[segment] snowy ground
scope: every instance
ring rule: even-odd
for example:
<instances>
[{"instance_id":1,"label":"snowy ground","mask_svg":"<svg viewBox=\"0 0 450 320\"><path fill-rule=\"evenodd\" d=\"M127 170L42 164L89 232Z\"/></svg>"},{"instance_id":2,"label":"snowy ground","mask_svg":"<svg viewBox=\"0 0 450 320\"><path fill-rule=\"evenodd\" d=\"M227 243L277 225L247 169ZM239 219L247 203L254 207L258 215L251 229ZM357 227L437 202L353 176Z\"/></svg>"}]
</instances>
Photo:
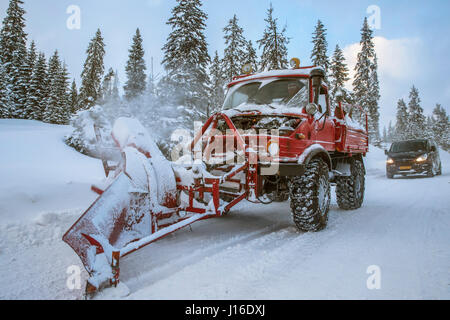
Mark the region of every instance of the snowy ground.
<instances>
[{"instance_id":1,"label":"snowy ground","mask_svg":"<svg viewBox=\"0 0 450 320\"><path fill-rule=\"evenodd\" d=\"M139 251L121 260L121 278L131 292L126 298L133 299L419 299L450 299L450 293L450 154L441 151L444 175L432 178L401 178L387 181L384 170L385 157L382 150L372 148L366 162L368 170L365 202L360 210L348 212L339 209L333 199L327 230L317 233L299 233L292 225L288 203L259 206L243 203L225 217L197 223ZM102 178L103 172L100 161L83 156L63 144L63 136L69 131L68 127L47 125L32 121L0 120L0 274L0 299L76 299L82 297L82 290L69 290L66 284L68 267L81 264L77 256L61 239L62 235L96 197L88 187ZM381 289L369 290L366 284L368 278L367 267L377 265L381 272ZM120 296L121 290L105 290L98 298L110 299Z\"/></svg>"}]
</instances>

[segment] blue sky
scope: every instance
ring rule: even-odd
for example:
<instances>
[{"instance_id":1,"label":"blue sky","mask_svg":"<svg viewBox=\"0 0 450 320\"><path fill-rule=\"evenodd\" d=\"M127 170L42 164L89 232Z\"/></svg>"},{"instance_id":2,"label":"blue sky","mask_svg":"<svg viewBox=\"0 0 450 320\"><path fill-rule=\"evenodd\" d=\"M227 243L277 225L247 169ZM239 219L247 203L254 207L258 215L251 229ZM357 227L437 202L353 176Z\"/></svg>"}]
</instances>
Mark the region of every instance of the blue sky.
<instances>
[{"instance_id":1,"label":"blue sky","mask_svg":"<svg viewBox=\"0 0 450 320\"><path fill-rule=\"evenodd\" d=\"M449 64L447 60L450 44L450 23L448 17L450 10L450 1L408 1L374 0L364 1L258 0L203 0L203 8L208 16L206 35L211 56L217 49L221 55L224 48L223 29L229 19L236 14L248 40L253 40L254 46L263 33L267 8L272 1L275 16L281 25L287 25L287 34L292 39L288 47L290 57L299 57L304 65L310 63L311 37L317 19L321 19L328 30L329 56L333 52L337 43L343 48L350 67L355 62L362 23L365 16L371 16L366 11L369 6L374 5L380 7L381 29L374 30L380 67L379 74L381 85L381 127L395 118L395 109L398 98L407 98L412 84L418 87L426 114L430 114L435 104L439 101L449 112L450 96ZM88 42L93 36L97 28L101 29L105 39L106 47L105 66L116 68L123 83L125 78L124 69L132 36L138 26L143 36L147 65L150 70L150 58L154 57L155 74L161 72L162 48L170 31L166 23L176 2L171 0L25 0L28 38L35 40L38 48L49 56L57 48L78 84ZM69 30L65 24L70 15L65 12L70 4L81 8L81 29ZM0 0L0 19L5 16L8 0Z\"/></svg>"}]
</instances>

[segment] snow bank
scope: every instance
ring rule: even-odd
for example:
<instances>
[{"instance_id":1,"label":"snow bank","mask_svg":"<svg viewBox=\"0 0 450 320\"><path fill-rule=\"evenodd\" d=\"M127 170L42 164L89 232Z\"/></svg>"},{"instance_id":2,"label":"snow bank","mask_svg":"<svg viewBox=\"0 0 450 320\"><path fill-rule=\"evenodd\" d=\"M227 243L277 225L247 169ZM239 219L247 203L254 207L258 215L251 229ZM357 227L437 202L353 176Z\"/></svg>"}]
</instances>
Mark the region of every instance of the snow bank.
<instances>
[{"instance_id":1,"label":"snow bank","mask_svg":"<svg viewBox=\"0 0 450 320\"><path fill-rule=\"evenodd\" d=\"M0 120L0 222L33 219L38 213L43 212L85 208L95 199L95 195L90 191L90 185L101 181L104 176L102 165L100 161L82 155L64 143L64 136L71 131L71 127L47 124L36 121L24 120Z\"/></svg>"}]
</instances>

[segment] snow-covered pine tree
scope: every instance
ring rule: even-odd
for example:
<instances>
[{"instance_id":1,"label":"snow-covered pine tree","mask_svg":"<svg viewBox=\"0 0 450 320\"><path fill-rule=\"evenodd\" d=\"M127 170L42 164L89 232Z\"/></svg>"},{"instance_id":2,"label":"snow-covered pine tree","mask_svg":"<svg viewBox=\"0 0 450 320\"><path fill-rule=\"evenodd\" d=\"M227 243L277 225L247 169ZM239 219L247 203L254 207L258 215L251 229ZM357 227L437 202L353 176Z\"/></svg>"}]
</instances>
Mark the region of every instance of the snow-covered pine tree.
<instances>
[{"instance_id":1,"label":"snow-covered pine tree","mask_svg":"<svg viewBox=\"0 0 450 320\"><path fill-rule=\"evenodd\" d=\"M32 75L29 86L28 92L28 96L26 106L27 113L30 113L31 119L38 120L44 120L44 111L45 111L48 94L48 87L47 64L46 59L44 53L39 53Z\"/></svg>"},{"instance_id":2,"label":"snow-covered pine tree","mask_svg":"<svg viewBox=\"0 0 450 320\"><path fill-rule=\"evenodd\" d=\"M425 128L425 134L424 136L429 139L434 139L434 133L433 131L434 123L433 119L431 115L427 116L426 115Z\"/></svg>"},{"instance_id":3,"label":"snow-covered pine tree","mask_svg":"<svg viewBox=\"0 0 450 320\"><path fill-rule=\"evenodd\" d=\"M11 104L10 111L10 117L15 118L23 118L24 108L27 95L27 87L26 78L27 70L26 66L27 50L26 46L27 36L24 30L25 24L23 4L23 0L10 0L9 4L0 34L0 57L5 69L6 78L7 84L10 89L10 100Z\"/></svg>"},{"instance_id":4,"label":"snow-covered pine tree","mask_svg":"<svg viewBox=\"0 0 450 320\"><path fill-rule=\"evenodd\" d=\"M336 101L336 93L339 89L342 92L346 92L342 89L344 89L345 84L349 79L349 70L345 62L345 59L342 51L337 44L334 53L332 57L331 62L329 69L330 71L331 100L333 107Z\"/></svg>"},{"instance_id":5,"label":"snow-covered pine tree","mask_svg":"<svg viewBox=\"0 0 450 320\"><path fill-rule=\"evenodd\" d=\"M408 121L406 131L408 139L418 139L426 137L426 118L423 113L423 109L420 105L421 100L420 99L418 90L414 85L411 89L409 96L410 100L408 104Z\"/></svg>"},{"instance_id":6,"label":"snow-covered pine tree","mask_svg":"<svg viewBox=\"0 0 450 320\"><path fill-rule=\"evenodd\" d=\"M99 96L100 98L102 77L104 72L104 65L105 45L99 28L94 37L89 44L86 52L87 56L81 76L80 99L80 109L87 109L95 104Z\"/></svg>"},{"instance_id":7,"label":"snow-covered pine tree","mask_svg":"<svg viewBox=\"0 0 450 320\"><path fill-rule=\"evenodd\" d=\"M36 63L37 55L35 43L33 40L27 53L27 57L23 65L24 71L24 79L27 89L27 96L24 104L23 111L21 117L25 119L33 119L32 114L32 109L29 108L28 103L29 98L30 94L30 85L33 72Z\"/></svg>"},{"instance_id":8,"label":"snow-covered pine tree","mask_svg":"<svg viewBox=\"0 0 450 320\"><path fill-rule=\"evenodd\" d=\"M390 143L394 141L395 133L395 126L392 125L392 121L389 121L389 123L387 131L387 142Z\"/></svg>"},{"instance_id":9,"label":"snow-covered pine tree","mask_svg":"<svg viewBox=\"0 0 450 320\"><path fill-rule=\"evenodd\" d=\"M111 68L110 67L104 78L102 82L101 96L102 97L98 99L99 104L104 104L108 102L112 99L113 91L113 86L114 76L115 74L113 69Z\"/></svg>"},{"instance_id":10,"label":"snow-covered pine tree","mask_svg":"<svg viewBox=\"0 0 450 320\"><path fill-rule=\"evenodd\" d=\"M78 111L79 98L78 97L78 92L76 84L75 79L73 79L69 95L69 103L68 101L69 106L70 114L73 115Z\"/></svg>"},{"instance_id":11,"label":"snow-covered pine tree","mask_svg":"<svg viewBox=\"0 0 450 320\"><path fill-rule=\"evenodd\" d=\"M68 124L71 116L71 107L69 104L69 76L67 68L67 64L63 63L57 76L57 87L58 105L58 109L56 123L59 124Z\"/></svg>"},{"instance_id":12,"label":"snow-covered pine tree","mask_svg":"<svg viewBox=\"0 0 450 320\"><path fill-rule=\"evenodd\" d=\"M326 38L326 30L322 22L319 19L318 21L313 34L313 38L312 42L314 46L311 55L311 60L315 66L319 66L323 68L327 75L329 68L330 64L327 52L328 44Z\"/></svg>"},{"instance_id":13,"label":"snow-covered pine tree","mask_svg":"<svg viewBox=\"0 0 450 320\"><path fill-rule=\"evenodd\" d=\"M211 81L210 79L211 87L211 91L210 106L209 115L220 110L223 104L225 96L224 88L225 86L225 78L220 59L217 51L216 50L214 58L211 64L210 71Z\"/></svg>"},{"instance_id":14,"label":"snow-covered pine tree","mask_svg":"<svg viewBox=\"0 0 450 320\"><path fill-rule=\"evenodd\" d=\"M208 97L209 77L207 73L207 69L211 60L207 48L206 38L204 33L206 26L207 15L201 9L202 4L200 0L177 0L177 4L172 11L172 15L167 23L172 30L168 37L167 41L163 48L164 53L163 64L166 71L166 75L160 82L159 89L161 93L161 98L170 103L181 106L180 110L184 115L187 127L192 127L192 120L203 120L206 116L208 101Z\"/></svg>"},{"instance_id":15,"label":"snow-covered pine tree","mask_svg":"<svg viewBox=\"0 0 450 320\"><path fill-rule=\"evenodd\" d=\"M378 60L376 54L374 54L373 62L371 65L370 75L369 98L369 103L367 107L369 130L369 136L371 141L375 142L379 140L379 121L380 115L378 102L380 98L380 90L377 70L378 68Z\"/></svg>"},{"instance_id":16,"label":"snow-covered pine tree","mask_svg":"<svg viewBox=\"0 0 450 320\"><path fill-rule=\"evenodd\" d=\"M388 135L386 126L383 126L383 133L381 139L382 142L387 143L388 139Z\"/></svg>"},{"instance_id":17,"label":"snow-covered pine tree","mask_svg":"<svg viewBox=\"0 0 450 320\"><path fill-rule=\"evenodd\" d=\"M12 104L10 99L11 93L7 79L7 75L4 67L2 63L0 63L0 119L3 118L10 118L10 111L12 107Z\"/></svg>"},{"instance_id":18,"label":"snow-covered pine tree","mask_svg":"<svg viewBox=\"0 0 450 320\"><path fill-rule=\"evenodd\" d=\"M243 30L238 24L238 19L235 14L229 21L225 28L223 29L224 33L225 45L224 56L222 60L222 68L225 73L225 77L226 81L231 82L233 77L237 76L241 74L242 67L245 63L247 43L243 35Z\"/></svg>"},{"instance_id":19,"label":"snow-covered pine tree","mask_svg":"<svg viewBox=\"0 0 450 320\"><path fill-rule=\"evenodd\" d=\"M360 40L361 50L358 54L357 61L355 68L356 72L353 83L353 90L355 101L358 104L367 112L369 107L373 101L370 90L372 83L372 66L375 55L375 49L373 41L373 33L368 24L367 18L365 18L361 32L361 42ZM355 111L355 120L361 121L361 117Z\"/></svg>"},{"instance_id":20,"label":"snow-covered pine tree","mask_svg":"<svg viewBox=\"0 0 450 320\"><path fill-rule=\"evenodd\" d=\"M113 101L118 101L120 100L119 89L119 77L117 69L114 74L113 84L112 91L112 95Z\"/></svg>"},{"instance_id":21,"label":"snow-covered pine tree","mask_svg":"<svg viewBox=\"0 0 450 320\"><path fill-rule=\"evenodd\" d=\"M250 64L254 73L258 71L258 64L256 51L251 40L250 39L247 43L247 45L245 57L245 63L243 64Z\"/></svg>"},{"instance_id":22,"label":"snow-covered pine tree","mask_svg":"<svg viewBox=\"0 0 450 320\"><path fill-rule=\"evenodd\" d=\"M127 80L124 87L125 97L127 100L131 100L143 94L145 91L147 85L146 82L146 75L145 73L146 67L144 59L144 54L145 54L142 43L143 41L140 32L139 28L138 28L133 38L133 42L131 47L129 51L129 58L127 62L126 69Z\"/></svg>"},{"instance_id":23,"label":"snow-covered pine tree","mask_svg":"<svg viewBox=\"0 0 450 320\"><path fill-rule=\"evenodd\" d=\"M60 100L58 87L59 75L61 71L61 63L57 49L49 60L48 64L47 79L48 88L47 89L48 97L47 95L45 110L43 114L43 121L56 124L58 119L59 105Z\"/></svg>"},{"instance_id":24,"label":"snow-covered pine tree","mask_svg":"<svg viewBox=\"0 0 450 320\"><path fill-rule=\"evenodd\" d=\"M443 150L450 151L450 121L445 109L440 104L436 104L435 108L433 109L432 118L431 116L432 122L432 135L436 142Z\"/></svg>"},{"instance_id":25,"label":"snow-covered pine tree","mask_svg":"<svg viewBox=\"0 0 450 320\"><path fill-rule=\"evenodd\" d=\"M403 140L405 140L407 136L408 118L408 113L407 106L404 100L400 99L397 104L396 122L395 129L394 140L398 141Z\"/></svg>"},{"instance_id":26,"label":"snow-covered pine tree","mask_svg":"<svg viewBox=\"0 0 450 320\"><path fill-rule=\"evenodd\" d=\"M258 40L259 48L263 50L260 63L262 71L269 70L284 69L288 67L287 52L287 46L289 42L289 39L286 35L286 27L280 30L277 23L277 19L272 17L274 9L271 3L267 13L267 18L265 19L266 25L262 39Z\"/></svg>"},{"instance_id":27,"label":"snow-covered pine tree","mask_svg":"<svg viewBox=\"0 0 450 320\"><path fill-rule=\"evenodd\" d=\"M61 62L57 50L49 60L48 73L48 95L44 113L43 120L46 122L57 124L67 124L70 117L69 94L68 96L69 86L68 80L69 79L66 65Z\"/></svg>"}]
</instances>

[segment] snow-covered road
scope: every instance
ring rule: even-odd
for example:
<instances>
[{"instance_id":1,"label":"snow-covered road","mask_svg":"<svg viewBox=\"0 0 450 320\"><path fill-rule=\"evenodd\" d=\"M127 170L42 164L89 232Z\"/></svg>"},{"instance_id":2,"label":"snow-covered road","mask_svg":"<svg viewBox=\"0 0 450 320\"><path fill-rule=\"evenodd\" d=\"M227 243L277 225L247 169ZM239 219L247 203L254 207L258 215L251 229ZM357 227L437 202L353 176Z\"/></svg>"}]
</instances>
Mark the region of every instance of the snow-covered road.
<instances>
[{"instance_id":1,"label":"snow-covered road","mask_svg":"<svg viewBox=\"0 0 450 320\"><path fill-rule=\"evenodd\" d=\"M266 206L243 203L225 217L196 223L123 259L121 263L121 279L130 290L129 299L407 299L450 299L450 154L441 151L444 175L432 178L401 178L393 180L386 179L384 171L385 157L381 149L372 148L366 160L368 174L366 182L366 198L362 208L355 211L340 211L333 196L328 228L318 233L301 233L296 230L291 220L288 202ZM42 154L29 153L28 159L22 159L18 150L25 149L22 143L38 144L43 140L52 151L51 158L56 164L66 160L66 166L71 167L72 177L52 177L47 170L33 170L35 181L22 193L33 192L36 196L36 212L32 213L30 204L24 211L10 209L23 206L16 196L18 188L16 181L23 181L23 171L13 171L18 161L1 160L0 177L8 176L0 182L0 240L0 299L72 299L81 297L83 290L69 290L66 284L68 267L81 264L74 252L60 240L63 233L90 203L91 199L81 191L77 196L69 186L79 183L95 182L102 173L99 161L80 156L62 144L62 136L67 129L32 123L43 135L38 138L32 133L27 140L14 125L29 125L2 120L0 124L0 150L3 157L12 151L23 163L21 168L26 168L26 162L44 161ZM369 266L376 266L380 272L380 289L368 290L367 283ZM98 298L108 299L120 296L122 290L110 289L101 293ZM58 200L44 189L45 184L59 184ZM78 203L65 205L61 198L65 196ZM48 179L39 180L39 174L45 174Z\"/></svg>"}]
</instances>

